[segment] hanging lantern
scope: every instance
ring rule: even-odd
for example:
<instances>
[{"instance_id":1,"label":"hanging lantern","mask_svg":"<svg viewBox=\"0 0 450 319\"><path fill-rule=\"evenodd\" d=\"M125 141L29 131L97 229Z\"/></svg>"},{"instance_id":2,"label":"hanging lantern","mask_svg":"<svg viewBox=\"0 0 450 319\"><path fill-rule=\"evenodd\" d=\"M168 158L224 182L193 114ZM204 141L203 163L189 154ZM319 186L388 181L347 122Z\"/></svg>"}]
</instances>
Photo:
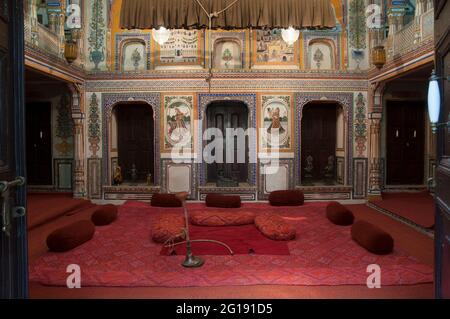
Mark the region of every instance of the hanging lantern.
<instances>
[{"instance_id":1,"label":"hanging lantern","mask_svg":"<svg viewBox=\"0 0 450 319\"><path fill-rule=\"evenodd\" d=\"M379 69L381 69L384 65L386 62L386 54L385 50L383 46L376 46L372 48L371 56L371 60L372 64L376 66Z\"/></svg>"},{"instance_id":2,"label":"hanging lantern","mask_svg":"<svg viewBox=\"0 0 450 319\"><path fill-rule=\"evenodd\" d=\"M65 58L69 64L70 64L76 60L78 56L78 47L76 42L72 41L68 41L65 43L64 54Z\"/></svg>"},{"instance_id":3,"label":"hanging lantern","mask_svg":"<svg viewBox=\"0 0 450 319\"><path fill-rule=\"evenodd\" d=\"M437 124L439 120L440 110L440 102L441 104L440 91L438 81L439 78L436 75L435 71L433 70L432 74L429 81L428 98L428 108L429 118L431 125L433 133L436 133L437 129Z\"/></svg>"},{"instance_id":4,"label":"hanging lantern","mask_svg":"<svg viewBox=\"0 0 450 319\"><path fill-rule=\"evenodd\" d=\"M292 45L293 44L298 40L300 33L300 31L293 28L294 27L290 27L287 29L282 29L282 33L281 34L283 39L288 45Z\"/></svg>"},{"instance_id":5,"label":"hanging lantern","mask_svg":"<svg viewBox=\"0 0 450 319\"><path fill-rule=\"evenodd\" d=\"M169 39L170 35L170 30L166 29L166 28L161 26L158 30L154 29L152 31L152 35L154 40L161 46L165 44Z\"/></svg>"}]
</instances>

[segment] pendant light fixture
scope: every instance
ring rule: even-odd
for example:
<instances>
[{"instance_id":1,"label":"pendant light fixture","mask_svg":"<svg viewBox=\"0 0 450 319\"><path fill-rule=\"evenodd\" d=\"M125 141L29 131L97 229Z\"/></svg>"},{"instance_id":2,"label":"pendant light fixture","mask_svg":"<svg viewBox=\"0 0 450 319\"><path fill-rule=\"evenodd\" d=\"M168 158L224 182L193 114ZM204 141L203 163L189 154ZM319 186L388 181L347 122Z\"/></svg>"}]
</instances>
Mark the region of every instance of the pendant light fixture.
<instances>
[{"instance_id":1,"label":"pendant light fixture","mask_svg":"<svg viewBox=\"0 0 450 319\"><path fill-rule=\"evenodd\" d=\"M287 29L282 29L282 34L281 32L282 38L288 45L292 45L293 44L298 40L300 33L300 31L295 29L291 26Z\"/></svg>"},{"instance_id":2,"label":"pendant light fixture","mask_svg":"<svg viewBox=\"0 0 450 319\"><path fill-rule=\"evenodd\" d=\"M169 39L170 35L170 30L166 29L165 27L161 26L158 30L154 29L152 31L152 36L155 41L161 46L165 44Z\"/></svg>"}]
</instances>

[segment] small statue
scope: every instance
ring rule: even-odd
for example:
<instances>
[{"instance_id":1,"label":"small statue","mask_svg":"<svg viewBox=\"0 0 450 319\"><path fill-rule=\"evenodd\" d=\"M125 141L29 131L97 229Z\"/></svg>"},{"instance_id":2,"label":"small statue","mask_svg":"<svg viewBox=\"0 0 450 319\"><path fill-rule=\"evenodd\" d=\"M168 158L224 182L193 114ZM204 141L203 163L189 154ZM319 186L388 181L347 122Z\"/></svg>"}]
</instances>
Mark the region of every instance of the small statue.
<instances>
[{"instance_id":1,"label":"small statue","mask_svg":"<svg viewBox=\"0 0 450 319\"><path fill-rule=\"evenodd\" d=\"M305 171L305 178L311 178L313 177L312 173L314 168L313 163L313 157L310 155L308 155L306 159L306 165L304 169Z\"/></svg>"},{"instance_id":2,"label":"small statue","mask_svg":"<svg viewBox=\"0 0 450 319\"><path fill-rule=\"evenodd\" d=\"M115 169L114 175L113 177L113 181L114 185L119 185L123 182L123 178L121 170L121 167L117 165Z\"/></svg>"},{"instance_id":3,"label":"small statue","mask_svg":"<svg viewBox=\"0 0 450 319\"><path fill-rule=\"evenodd\" d=\"M135 164L132 164L132 167L130 171L131 175L131 180L134 182L138 181L137 180L137 176L138 178L136 166Z\"/></svg>"},{"instance_id":4,"label":"small statue","mask_svg":"<svg viewBox=\"0 0 450 319\"><path fill-rule=\"evenodd\" d=\"M150 173L147 175L147 185L150 186L152 185L152 177Z\"/></svg>"},{"instance_id":5,"label":"small statue","mask_svg":"<svg viewBox=\"0 0 450 319\"><path fill-rule=\"evenodd\" d=\"M330 179L333 178L334 174L334 156L330 155L328 158L327 166L325 167L324 172L325 170L324 175L325 177Z\"/></svg>"},{"instance_id":6,"label":"small statue","mask_svg":"<svg viewBox=\"0 0 450 319\"><path fill-rule=\"evenodd\" d=\"M239 186L239 182L229 178L224 177L224 173L221 169L221 171L218 171L217 178L216 186L219 187L237 187Z\"/></svg>"}]
</instances>

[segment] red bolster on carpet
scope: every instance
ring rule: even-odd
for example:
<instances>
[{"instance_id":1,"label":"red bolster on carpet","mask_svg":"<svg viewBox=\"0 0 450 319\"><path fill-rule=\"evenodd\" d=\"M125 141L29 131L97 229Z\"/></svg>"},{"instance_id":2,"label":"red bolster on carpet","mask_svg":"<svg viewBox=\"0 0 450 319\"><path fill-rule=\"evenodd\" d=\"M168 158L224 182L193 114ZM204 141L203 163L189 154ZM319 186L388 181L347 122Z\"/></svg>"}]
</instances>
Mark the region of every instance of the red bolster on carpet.
<instances>
[{"instance_id":1,"label":"red bolster on carpet","mask_svg":"<svg viewBox=\"0 0 450 319\"><path fill-rule=\"evenodd\" d=\"M161 193L157 193L152 195L151 202L151 206L156 207L182 207L182 202L177 197L175 194L168 194L164 193L160 194Z\"/></svg>"},{"instance_id":2,"label":"red bolster on carpet","mask_svg":"<svg viewBox=\"0 0 450 319\"><path fill-rule=\"evenodd\" d=\"M106 204L108 205L104 205L98 206L98 207L94 212L91 217L91 221L97 226L103 226L111 224L111 223L117 219L118 209L117 211L117 206L110 204Z\"/></svg>"},{"instance_id":3,"label":"red bolster on carpet","mask_svg":"<svg viewBox=\"0 0 450 319\"><path fill-rule=\"evenodd\" d=\"M255 213L246 211L241 211L237 212L233 211L229 212L206 210L208 211L199 211L190 213L190 220L191 224L201 226L236 226L252 224L254 223Z\"/></svg>"},{"instance_id":4,"label":"red bolster on carpet","mask_svg":"<svg viewBox=\"0 0 450 319\"><path fill-rule=\"evenodd\" d=\"M269 203L273 206L298 206L303 205L304 201L304 195L302 191L298 190L280 190L278 191L274 191L269 194L269 199L268 197Z\"/></svg>"},{"instance_id":5,"label":"red bolster on carpet","mask_svg":"<svg viewBox=\"0 0 450 319\"><path fill-rule=\"evenodd\" d=\"M157 220L153 226L152 231L152 238L154 242L160 243L164 243L169 239L173 238L175 242L183 239L182 237L185 226L185 219L183 215L176 214L172 214L164 214Z\"/></svg>"},{"instance_id":6,"label":"red bolster on carpet","mask_svg":"<svg viewBox=\"0 0 450 319\"><path fill-rule=\"evenodd\" d=\"M394 241L390 234L387 233L378 227L365 221L361 220L354 223L351 229L351 235L353 240L366 249L374 254L383 255L391 253L394 245Z\"/></svg>"},{"instance_id":7,"label":"red bolster on carpet","mask_svg":"<svg viewBox=\"0 0 450 319\"><path fill-rule=\"evenodd\" d=\"M241 207L241 200L240 196L223 195L217 194L207 194L205 200L205 202L206 206L210 207L229 208L237 208Z\"/></svg>"},{"instance_id":8,"label":"red bolster on carpet","mask_svg":"<svg viewBox=\"0 0 450 319\"><path fill-rule=\"evenodd\" d=\"M267 237L274 240L290 240L294 239L296 235L296 231L294 226L290 224L281 217L277 215L273 214L265 214L255 217L255 223L256 227Z\"/></svg>"},{"instance_id":9,"label":"red bolster on carpet","mask_svg":"<svg viewBox=\"0 0 450 319\"><path fill-rule=\"evenodd\" d=\"M50 251L57 252L65 252L70 250L90 240L93 236L95 232L95 226L91 221L87 220L82 220L73 223L69 225L56 230L51 233L47 238L47 245Z\"/></svg>"},{"instance_id":10,"label":"red bolster on carpet","mask_svg":"<svg viewBox=\"0 0 450 319\"><path fill-rule=\"evenodd\" d=\"M344 206L338 202L331 202L327 205L326 210L326 215L329 220L333 223L337 225L344 226L352 225L354 221L354 216L352 212L350 211Z\"/></svg>"}]
</instances>

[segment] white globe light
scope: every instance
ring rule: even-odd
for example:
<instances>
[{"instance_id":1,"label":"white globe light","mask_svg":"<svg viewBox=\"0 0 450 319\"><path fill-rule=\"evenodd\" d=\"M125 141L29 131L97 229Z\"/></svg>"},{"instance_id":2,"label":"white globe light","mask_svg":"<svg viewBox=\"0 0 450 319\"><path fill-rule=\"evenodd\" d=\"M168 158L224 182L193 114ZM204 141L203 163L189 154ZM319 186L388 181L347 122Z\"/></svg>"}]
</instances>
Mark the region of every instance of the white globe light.
<instances>
[{"instance_id":1,"label":"white globe light","mask_svg":"<svg viewBox=\"0 0 450 319\"><path fill-rule=\"evenodd\" d=\"M153 38L159 45L163 45L169 40L170 34L170 30L166 29L166 28L161 26L158 30L154 29L152 30L152 34Z\"/></svg>"},{"instance_id":2,"label":"white globe light","mask_svg":"<svg viewBox=\"0 0 450 319\"><path fill-rule=\"evenodd\" d=\"M430 121L433 125L439 121L440 107L441 98L440 97L440 92L439 88L438 79L436 75L433 70L433 72L429 82L428 97L428 109Z\"/></svg>"},{"instance_id":3,"label":"white globe light","mask_svg":"<svg viewBox=\"0 0 450 319\"><path fill-rule=\"evenodd\" d=\"M289 45L291 45L297 41L299 37L300 31L293 28L294 27L290 27L287 29L282 29L282 33L281 34L284 41Z\"/></svg>"}]
</instances>

